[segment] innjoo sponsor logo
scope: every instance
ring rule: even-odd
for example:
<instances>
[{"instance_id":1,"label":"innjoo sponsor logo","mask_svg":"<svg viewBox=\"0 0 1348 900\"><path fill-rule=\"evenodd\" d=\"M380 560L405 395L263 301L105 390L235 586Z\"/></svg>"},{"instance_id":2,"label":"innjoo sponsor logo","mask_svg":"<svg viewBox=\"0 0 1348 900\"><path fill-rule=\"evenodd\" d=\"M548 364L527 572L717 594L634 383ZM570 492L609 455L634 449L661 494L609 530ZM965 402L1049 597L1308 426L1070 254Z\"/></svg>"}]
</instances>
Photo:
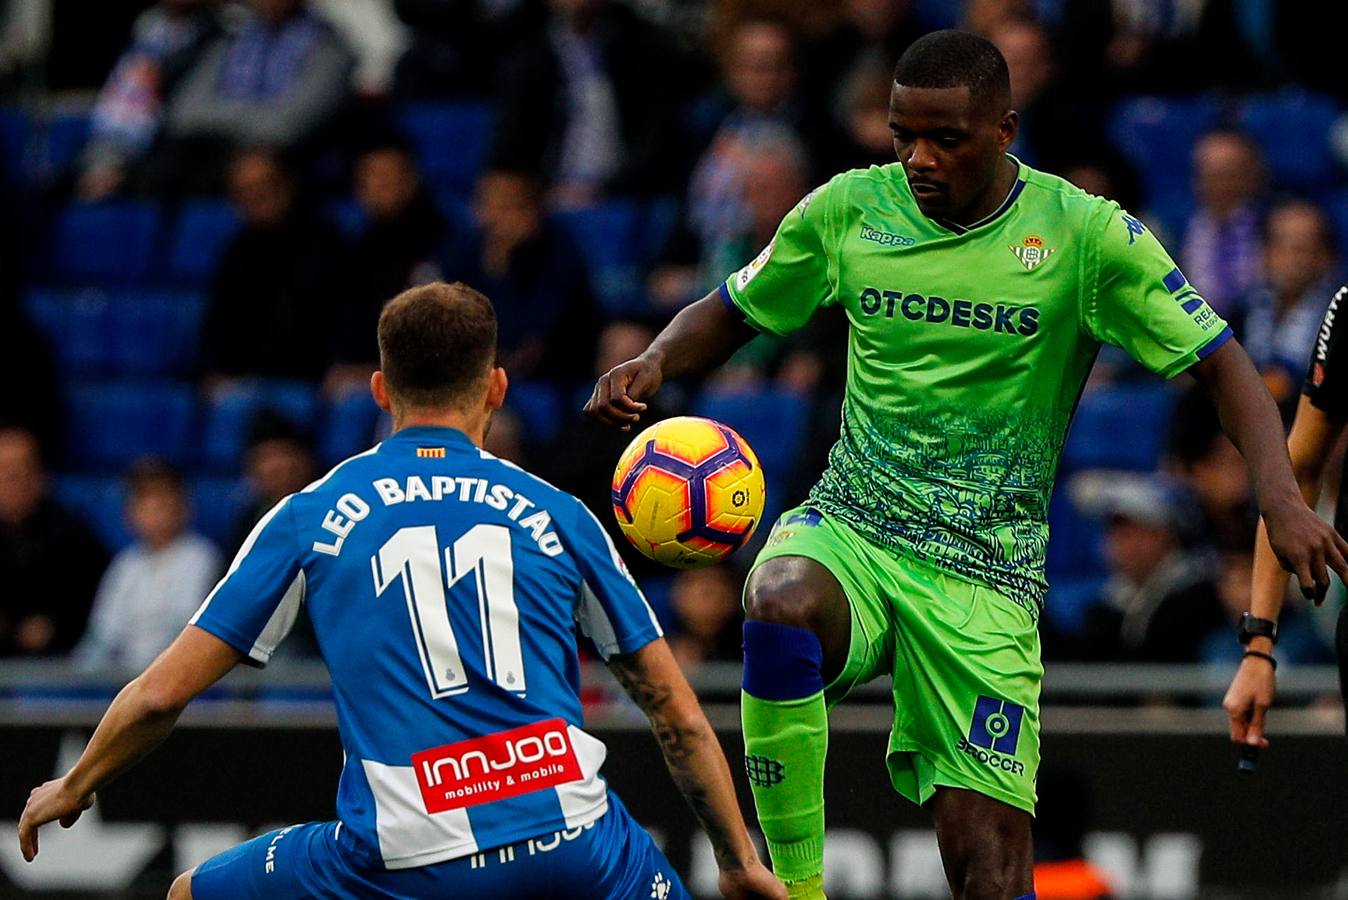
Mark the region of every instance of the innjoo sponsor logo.
<instances>
[{"instance_id":1,"label":"innjoo sponsor logo","mask_svg":"<svg viewBox=\"0 0 1348 900\"><path fill-rule=\"evenodd\" d=\"M411 757L427 812L431 814L504 799L548 787L580 780L583 776L571 744L566 722L558 718L418 752Z\"/></svg>"}]
</instances>

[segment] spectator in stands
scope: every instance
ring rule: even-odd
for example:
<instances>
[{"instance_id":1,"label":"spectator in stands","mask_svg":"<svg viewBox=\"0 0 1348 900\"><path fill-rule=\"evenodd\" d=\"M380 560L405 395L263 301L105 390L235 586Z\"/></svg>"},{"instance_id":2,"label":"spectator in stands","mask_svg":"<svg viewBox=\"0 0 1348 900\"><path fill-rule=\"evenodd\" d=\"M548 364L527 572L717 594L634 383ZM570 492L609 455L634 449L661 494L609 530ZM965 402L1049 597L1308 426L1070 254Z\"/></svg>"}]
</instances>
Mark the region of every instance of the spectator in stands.
<instances>
[{"instance_id":1,"label":"spectator in stands","mask_svg":"<svg viewBox=\"0 0 1348 900\"><path fill-rule=\"evenodd\" d=\"M128 474L126 516L136 542L116 555L100 582L86 633L74 653L77 663L88 669L114 668L127 671L141 671L174 639L210 590L222 567L219 553L209 541L189 530L190 499L181 475L163 463L150 460L135 465Z\"/></svg>"},{"instance_id":2,"label":"spectator in stands","mask_svg":"<svg viewBox=\"0 0 1348 900\"><path fill-rule=\"evenodd\" d=\"M492 168L533 174L544 185L552 208L576 208L592 205L612 194L645 195L674 191L682 178L677 120L683 101L678 62L665 36L636 17L627 7L607 0L548 0L546 21L526 35L501 71L497 122L489 159Z\"/></svg>"},{"instance_id":3,"label":"spectator in stands","mask_svg":"<svg viewBox=\"0 0 1348 900\"><path fill-rule=\"evenodd\" d=\"M250 501L241 513L233 530L229 548L231 558L242 544L257 522L284 497L301 490L315 479L317 466L312 447L301 431L285 417L271 410L261 410L250 425L245 453L244 474L250 493Z\"/></svg>"},{"instance_id":4,"label":"spectator in stands","mask_svg":"<svg viewBox=\"0 0 1348 900\"><path fill-rule=\"evenodd\" d=\"M398 62L395 77L395 93L402 98L451 97L487 97L492 93L499 61L510 54L527 22L527 4L519 0L495 0L491 2L467 3L462 0L394 0L394 10L410 32L410 44Z\"/></svg>"},{"instance_id":5,"label":"spectator in stands","mask_svg":"<svg viewBox=\"0 0 1348 900\"><path fill-rule=\"evenodd\" d=\"M405 289L440 278L438 254L445 237L447 222L423 189L413 156L404 145L388 142L367 151L356 161L355 196L367 223L356 243L354 259L360 287L349 296L353 306L342 317L335 340L339 365L329 372L327 384L329 394L368 389L369 375L377 368L378 348L374 338L379 314L386 302Z\"/></svg>"},{"instance_id":6,"label":"spectator in stands","mask_svg":"<svg viewBox=\"0 0 1348 900\"><path fill-rule=\"evenodd\" d=\"M1141 208L1141 192L1136 172L1126 158L1115 150L1103 146L1072 157L1063 167L1061 174L1066 180L1092 194L1116 201L1126 210L1137 210Z\"/></svg>"},{"instance_id":7,"label":"spectator in stands","mask_svg":"<svg viewBox=\"0 0 1348 900\"><path fill-rule=\"evenodd\" d=\"M1263 256L1260 239L1260 199L1264 183L1263 163L1258 147L1248 136L1236 131L1220 130L1209 133L1197 143L1194 153L1194 187L1198 207L1189 220L1183 239L1181 258L1185 275L1216 311L1225 316L1231 313L1239 296L1259 280Z\"/></svg>"},{"instance_id":8,"label":"spectator in stands","mask_svg":"<svg viewBox=\"0 0 1348 900\"><path fill-rule=\"evenodd\" d=\"M670 641L671 649L685 671L695 668L701 663L711 661L742 661L741 640L742 613L739 600L741 585L727 565L718 565L706 568L682 571L675 576L670 590L670 601L677 620L677 629Z\"/></svg>"},{"instance_id":9,"label":"spectator in stands","mask_svg":"<svg viewBox=\"0 0 1348 900\"><path fill-rule=\"evenodd\" d=\"M545 378L567 382L589 378L599 318L592 292L590 271L576 244L564 230L544 217L540 184L529 175L496 170L485 173L478 182L474 207L474 225L457 229L451 234L440 265L447 280L467 282L492 297L499 313L499 362L513 378Z\"/></svg>"},{"instance_id":10,"label":"spectator in stands","mask_svg":"<svg viewBox=\"0 0 1348 900\"><path fill-rule=\"evenodd\" d=\"M86 524L50 499L38 441L31 431L16 427L0 427L0 586L0 655L59 655L68 652L83 634L97 583L107 563L107 551Z\"/></svg>"},{"instance_id":11,"label":"spectator in stands","mask_svg":"<svg viewBox=\"0 0 1348 900\"><path fill-rule=\"evenodd\" d=\"M913 0L845 0L838 22L824 35L808 42L801 53L802 89L807 92L807 103L815 113L837 110L848 106L859 76L869 79L877 69L886 72L886 89L891 81L895 61L925 30L916 20ZM892 162L892 137L889 144Z\"/></svg>"},{"instance_id":12,"label":"spectator in stands","mask_svg":"<svg viewBox=\"0 0 1348 900\"><path fill-rule=\"evenodd\" d=\"M714 180L717 184L694 182L689 194L688 215L665 252L662 264L653 271L648 287L652 301L661 310L674 311L705 295L732 272L746 264L767 246L784 216L809 192L808 169L804 148L788 128L766 124L729 136L719 151Z\"/></svg>"},{"instance_id":13,"label":"spectator in stands","mask_svg":"<svg viewBox=\"0 0 1348 900\"><path fill-rule=\"evenodd\" d=\"M347 103L355 57L329 24L312 13L303 0L251 0L253 16L235 33L211 43L171 98L166 116L166 133L179 144L173 159L175 174L188 188L218 185L224 164L239 147L262 146L293 150L331 121Z\"/></svg>"},{"instance_id":14,"label":"spectator in stands","mask_svg":"<svg viewBox=\"0 0 1348 900\"><path fill-rule=\"evenodd\" d=\"M231 195L245 226L227 246L211 282L199 361L210 389L225 389L233 381L250 378L289 378L319 381L333 361L332 323L352 302L348 299L357 286L350 268L351 250L337 229L299 196L295 180L281 160L271 152L255 150L237 156L229 171Z\"/></svg>"},{"instance_id":15,"label":"spectator in stands","mask_svg":"<svg viewBox=\"0 0 1348 900\"><path fill-rule=\"evenodd\" d=\"M1106 519L1107 525L1105 548L1110 572L1099 601L1088 610L1083 631L1083 657L1088 660L1185 663L1198 661L1207 632L1225 620L1215 581L1215 565L1209 555L1192 552L1184 546L1182 535L1193 528L1193 508L1176 485L1158 476L1083 473L1072 480L1072 498L1084 512Z\"/></svg>"},{"instance_id":16,"label":"spectator in stands","mask_svg":"<svg viewBox=\"0 0 1348 900\"><path fill-rule=\"evenodd\" d=\"M1201 387L1193 386L1179 397L1171 418L1167 453L1164 467L1167 473L1183 482L1197 502L1203 519L1199 534L1201 542L1219 553L1248 552L1253 545L1258 517L1247 469L1236 448L1222 431L1216 410L1207 394Z\"/></svg>"},{"instance_id":17,"label":"spectator in stands","mask_svg":"<svg viewBox=\"0 0 1348 900\"><path fill-rule=\"evenodd\" d=\"M1286 411L1295 405L1324 312L1339 283L1333 279L1335 256L1330 223L1321 208L1311 201L1293 200L1274 205L1266 219L1264 229L1264 277L1242 295L1232 317L1234 330L1262 374L1274 397Z\"/></svg>"},{"instance_id":18,"label":"spectator in stands","mask_svg":"<svg viewBox=\"0 0 1348 900\"><path fill-rule=\"evenodd\" d=\"M1006 58L1010 76L1012 106L1020 115L1020 130L1011 151L1029 165L1059 172L1068 160L1103 146L1098 111L1100 103L1081 103L1060 83L1049 33L1044 27L1027 18L1006 18L989 31L989 36Z\"/></svg>"},{"instance_id":19,"label":"spectator in stands","mask_svg":"<svg viewBox=\"0 0 1348 900\"><path fill-rule=\"evenodd\" d=\"M130 43L117 62L102 89L92 111L90 136L81 158L78 191L81 198L96 201L121 189L159 134L164 108L182 77L220 31L216 0L162 0L137 18Z\"/></svg>"},{"instance_id":20,"label":"spectator in stands","mask_svg":"<svg viewBox=\"0 0 1348 900\"><path fill-rule=\"evenodd\" d=\"M876 62L851 68L835 102L830 108L836 130L834 139L824 146L820 167L825 172L834 173L877 165L886 165L896 162L892 133L889 127L889 103L893 80L893 65Z\"/></svg>"}]
</instances>

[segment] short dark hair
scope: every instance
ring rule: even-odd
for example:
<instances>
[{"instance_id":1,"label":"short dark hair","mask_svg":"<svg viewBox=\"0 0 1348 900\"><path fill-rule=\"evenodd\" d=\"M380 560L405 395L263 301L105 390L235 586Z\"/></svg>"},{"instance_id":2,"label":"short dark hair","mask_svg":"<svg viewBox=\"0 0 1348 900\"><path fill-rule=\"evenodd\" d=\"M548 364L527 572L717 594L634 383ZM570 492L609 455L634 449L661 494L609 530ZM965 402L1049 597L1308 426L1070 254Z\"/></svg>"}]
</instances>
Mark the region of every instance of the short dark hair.
<instances>
[{"instance_id":1,"label":"short dark hair","mask_svg":"<svg viewBox=\"0 0 1348 900\"><path fill-rule=\"evenodd\" d=\"M407 290L390 300L381 313L378 326L378 342L382 369L389 391L396 400L414 407L454 406L485 377L495 361L497 349L497 319L490 300L466 284L437 282Z\"/></svg>"},{"instance_id":2,"label":"short dark hair","mask_svg":"<svg viewBox=\"0 0 1348 900\"><path fill-rule=\"evenodd\" d=\"M911 44L898 61L894 74L895 83L914 88L947 88L968 87L973 100L980 105L995 104L1005 108L1010 106L1010 80L1007 65L1000 51L990 40L968 32L948 29L928 33Z\"/></svg>"},{"instance_id":3,"label":"short dark hair","mask_svg":"<svg viewBox=\"0 0 1348 900\"><path fill-rule=\"evenodd\" d=\"M139 460L128 471L126 478L127 493L130 499L137 499L150 492L163 492L186 496L186 485L182 475L174 468L162 460L150 457Z\"/></svg>"}]
</instances>

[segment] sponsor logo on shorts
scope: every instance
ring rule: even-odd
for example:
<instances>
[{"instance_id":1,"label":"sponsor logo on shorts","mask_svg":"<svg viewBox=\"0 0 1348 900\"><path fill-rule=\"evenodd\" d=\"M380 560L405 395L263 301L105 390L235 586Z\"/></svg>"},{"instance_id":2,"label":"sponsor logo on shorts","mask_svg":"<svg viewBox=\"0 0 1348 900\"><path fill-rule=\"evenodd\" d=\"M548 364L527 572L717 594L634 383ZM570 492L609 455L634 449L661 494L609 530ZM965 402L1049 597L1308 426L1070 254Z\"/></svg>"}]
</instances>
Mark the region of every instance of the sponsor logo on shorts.
<instances>
[{"instance_id":1,"label":"sponsor logo on shorts","mask_svg":"<svg viewBox=\"0 0 1348 900\"><path fill-rule=\"evenodd\" d=\"M812 507L791 514L783 518L778 527L797 525L803 527L818 527L822 521L822 512Z\"/></svg>"},{"instance_id":2,"label":"sponsor logo on shorts","mask_svg":"<svg viewBox=\"0 0 1348 900\"><path fill-rule=\"evenodd\" d=\"M746 775L753 786L766 788L782 782L784 774L784 767L782 762L765 756L746 754L744 758Z\"/></svg>"},{"instance_id":3,"label":"sponsor logo on shorts","mask_svg":"<svg viewBox=\"0 0 1348 900\"><path fill-rule=\"evenodd\" d=\"M662 872L657 872L651 884L651 888L649 896L654 900L666 900L672 889L672 882L664 876Z\"/></svg>"},{"instance_id":4,"label":"sponsor logo on shorts","mask_svg":"<svg viewBox=\"0 0 1348 900\"><path fill-rule=\"evenodd\" d=\"M495 801L578 780L583 777L564 720L557 718L415 753L411 759L427 812L432 814Z\"/></svg>"},{"instance_id":5,"label":"sponsor logo on shorts","mask_svg":"<svg viewBox=\"0 0 1348 900\"><path fill-rule=\"evenodd\" d=\"M266 852L264 863L264 870L265 874L269 875L274 873L276 866L276 860L277 846L282 839L297 826L289 826L278 831L269 843Z\"/></svg>"},{"instance_id":6,"label":"sponsor logo on shorts","mask_svg":"<svg viewBox=\"0 0 1348 900\"><path fill-rule=\"evenodd\" d=\"M985 766L1015 775L1025 775L1025 764L1014 758L1017 748L1025 708L1015 703L981 695L977 701L968 737L959 739L956 749Z\"/></svg>"},{"instance_id":7,"label":"sponsor logo on shorts","mask_svg":"<svg viewBox=\"0 0 1348 900\"><path fill-rule=\"evenodd\" d=\"M491 851L474 854L469 857L471 870L486 868L493 859L499 864L513 863L520 858L526 858L551 852L563 843L573 841L585 831L595 827L596 822L590 822L580 827L554 832L548 835L529 839L518 844L502 846Z\"/></svg>"}]
</instances>

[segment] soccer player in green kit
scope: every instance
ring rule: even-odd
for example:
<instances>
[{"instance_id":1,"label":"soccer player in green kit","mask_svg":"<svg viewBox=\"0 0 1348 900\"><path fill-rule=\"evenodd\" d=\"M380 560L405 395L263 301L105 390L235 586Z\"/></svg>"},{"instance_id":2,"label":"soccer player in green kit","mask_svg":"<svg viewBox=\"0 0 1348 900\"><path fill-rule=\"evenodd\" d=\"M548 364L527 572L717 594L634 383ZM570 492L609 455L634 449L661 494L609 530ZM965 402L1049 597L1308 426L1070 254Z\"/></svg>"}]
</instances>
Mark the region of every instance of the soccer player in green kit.
<instances>
[{"instance_id":1,"label":"soccer player in green kit","mask_svg":"<svg viewBox=\"0 0 1348 900\"><path fill-rule=\"evenodd\" d=\"M1005 62L992 44L969 33L942 30L916 41L896 66L890 113L898 164L842 173L802 200L761 254L711 295L684 309L642 354L601 377L586 410L612 425L630 429L664 380L707 372L757 332L783 335L804 326L820 306L841 305L850 321L848 374L839 441L806 504L779 519L746 584L742 710L747 772L775 871L795 897L822 897L827 710L857 684L891 673L895 714L886 760L897 792L930 810L955 900L1024 900L1033 896L1030 826L1039 753L1038 697L1042 673L1036 624L1044 593L1048 503L1069 420L1101 342L1115 344L1164 378L1189 370L1209 388L1226 431L1245 457L1277 557L1309 588L1328 584L1326 564L1343 574L1348 545L1306 507L1296 490L1274 402L1242 349L1145 227L1114 204L1022 164L1006 153L1017 133Z\"/></svg>"}]
</instances>

